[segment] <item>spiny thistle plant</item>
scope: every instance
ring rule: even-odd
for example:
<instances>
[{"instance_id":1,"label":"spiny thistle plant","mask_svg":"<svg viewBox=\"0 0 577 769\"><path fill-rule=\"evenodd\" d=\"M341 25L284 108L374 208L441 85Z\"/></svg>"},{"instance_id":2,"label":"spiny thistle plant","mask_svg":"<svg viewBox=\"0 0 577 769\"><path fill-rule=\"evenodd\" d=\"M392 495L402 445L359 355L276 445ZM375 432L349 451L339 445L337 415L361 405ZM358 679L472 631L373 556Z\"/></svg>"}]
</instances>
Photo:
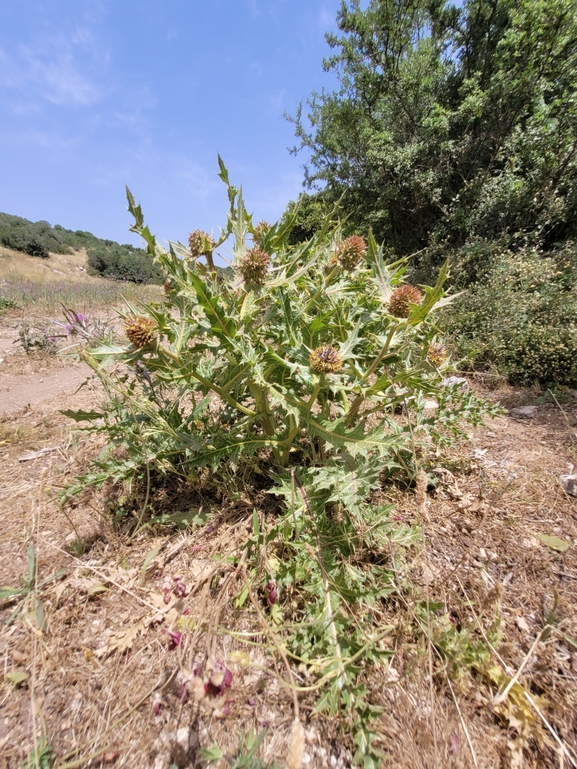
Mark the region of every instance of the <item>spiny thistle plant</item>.
<instances>
[{"instance_id":1,"label":"spiny thistle plant","mask_svg":"<svg viewBox=\"0 0 577 769\"><path fill-rule=\"evenodd\" d=\"M421 304L423 296L419 289L409 284L404 284L394 289L391 294L388 304L388 309L390 314L398 318L408 318L411 313L411 304Z\"/></svg>"},{"instance_id":2,"label":"spiny thistle plant","mask_svg":"<svg viewBox=\"0 0 577 769\"><path fill-rule=\"evenodd\" d=\"M437 366L441 366L449 357L448 352L446 347L443 343L439 342L432 342L429 347L427 353L427 358L433 365Z\"/></svg>"},{"instance_id":3,"label":"spiny thistle plant","mask_svg":"<svg viewBox=\"0 0 577 769\"><path fill-rule=\"evenodd\" d=\"M354 235L345 239L339 244L334 258L336 263L340 264L345 270L352 270L359 264L366 253L367 247L365 240L360 236Z\"/></svg>"},{"instance_id":4,"label":"spiny thistle plant","mask_svg":"<svg viewBox=\"0 0 577 769\"><path fill-rule=\"evenodd\" d=\"M239 190L232 186L220 157L220 177L227 186L230 208L227 226L207 253L206 236L195 238L194 247L172 242L165 251L146 227L141 209L128 191L129 209L135 220L132 230L143 237L151 254L165 272L168 289L163 300L126 311L125 332L130 344L104 345L83 353L113 396L109 410L71 415L106 435L107 447L90 474L80 479L69 495L91 483L131 481L144 469L195 481L201 469L224 478L241 465L269 478L269 491L287 503L266 535L255 517L247 567L251 582L267 595L265 608L275 613L287 652L319 673L320 709L346 708L357 745L357 759L369 766L378 764L368 724L376 712L358 675L365 664L376 664L383 653L379 633L371 633L371 606L395 590L393 572L382 562L392 543L409 548L415 533L389 520L391 508L372 499L382 484L383 472L415 473L416 454L457 434L463 421L479 423L484 408L470 391L441 386L449 362L431 354L439 340L433 317L450 299L442 293L448 269L442 268L436 286L419 289L404 282L405 260L388 265L372 234L343 239L340 224L329 216L316 236L297 246L288 245L291 218L258 231L253 225ZM211 253L232 236L233 269L215 268ZM425 405L432 395L439 405L433 416ZM290 621L290 630L282 631L282 620ZM278 555L263 557L268 547ZM294 599L300 589L307 598ZM120 362L129 373L118 373Z\"/></svg>"},{"instance_id":5,"label":"spiny thistle plant","mask_svg":"<svg viewBox=\"0 0 577 769\"><path fill-rule=\"evenodd\" d=\"M124 333L131 343L139 350L151 346L157 338L158 331L156 322L152 318L134 315L126 319L124 327Z\"/></svg>"}]
</instances>

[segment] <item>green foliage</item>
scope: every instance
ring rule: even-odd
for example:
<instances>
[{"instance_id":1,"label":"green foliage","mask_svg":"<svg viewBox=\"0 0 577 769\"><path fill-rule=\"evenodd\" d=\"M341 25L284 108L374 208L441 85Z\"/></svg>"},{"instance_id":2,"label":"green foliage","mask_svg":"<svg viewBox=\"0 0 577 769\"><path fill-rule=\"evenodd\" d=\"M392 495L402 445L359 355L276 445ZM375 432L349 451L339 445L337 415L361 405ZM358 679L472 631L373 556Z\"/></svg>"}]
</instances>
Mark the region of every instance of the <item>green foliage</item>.
<instances>
[{"instance_id":1,"label":"green foliage","mask_svg":"<svg viewBox=\"0 0 577 769\"><path fill-rule=\"evenodd\" d=\"M321 229L327 217L331 212L334 206L329 197L320 192L316 194L302 193L296 202L290 201L284 216L285 221L293 221L288 238L289 245L296 245L308 241Z\"/></svg>"},{"instance_id":2,"label":"green foliage","mask_svg":"<svg viewBox=\"0 0 577 769\"><path fill-rule=\"evenodd\" d=\"M165 252L145 227L140 210L130 197L130 206L137 220L134 230L144 235L173 288L162 305L152 304L146 308L157 329L156 340L140 349L132 345L106 346L88 351L85 357L117 395L102 428L129 452L128 478L139 465L152 462L159 471L191 477L205 465L217 470L223 460L233 465L254 455L268 457L274 468L285 468L297 458L301 464L326 464L346 452L354 464L374 455L391 468L402 467L398 456L414 450L415 433L393 417L402 408L418 422L423 441L431 426L421 419L425 396L440 394L441 371L427 359L428 348L438 335L432 315L449 301L443 297L444 268L435 287L426 288L422 305L412 305L408 318L396 318L386 310L392 291L403 280L404 264L385 265L382 250L370 236L363 265L350 272L332 261L340 239L340 230L327 223L311 241L293 248L287 245L288 226L274 225L262 241L274 259L262 286L246 286L237 270L221 274L195 259L178 243ZM231 202L230 232L234 231L236 260L245 258L252 222L236 189L228 185ZM314 373L310 355L325 344L335 348L343 368L333 373ZM107 364L120 361L141 367L140 375L115 378L105 373ZM453 400L445 400L439 415L460 412L465 398L453 393ZM124 315L147 326L146 339L150 337L150 322L131 308Z\"/></svg>"},{"instance_id":3,"label":"green foliage","mask_svg":"<svg viewBox=\"0 0 577 769\"><path fill-rule=\"evenodd\" d=\"M577 18L575 0L468 0L458 7L445 0L411 0L401 3L373 0L362 10L360 0L343 1L336 20L342 35L328 34L327 40L336 53L324 63L339 75L340 90L311 95L306 117L301 107L293 119L300 148L310 152L305 179L310 186L326 185L319 202L341 197L354 227L372 226L378 239L384 239L401 255L438 243L463 244L470 238L506 236L511 242L530 241L547 245L574 237L577 218Z\"/></svg>"},{"instance_id":4,"label":"green foliage","mask_svg":"<svg viewBox=\"0 0 577 769\"><path fill-rule=\"evenodd\" d=\"M31 754L21 766L21 769L49 769L53 765L54 751L47 738L43 737L38 743L37 748L33 750Z\"/></svg>"},{"instance_id":5,"label":"green foliage","mask_svg":"<svg viewBox=\"0 0 577 769\"><path fill-rule=\"evenodd\" d=\"M167 277L165 301L127 309L125 329L133 344L104 344L81 354L102 379L111 400L101 412L70 414L106 437L106 447L89 472L68 489L63 500L93 485L128 481L153 483L154 478L183 478L197 483L210 476L221 485L237 473L255 478L279 501L273 524L253 514L253 534L247 543L246 566L250 582L236 599L238 608L259 588L267 593L271 633L280 633L287 653L305 667L319 693L318 710L342 714L357 746L356 760L368 767L380 765L372 725L378 711L361 676L390 653L382 643L388 629L375 630L373 612L396 588L393 579L398 558L413 545L419 533L391 521L391 506L378 502L384 474L402 475L408 480L417 472L417 455L462 433L462 422L478 423L485 407L470 393L440 384L449 362L436 365L428 358L431 345L439 341L434 315L449 302L442 289L448 272L442 268L435 286L412 291L403 318L389 312L393 290L403 284L404 261L389 265L369 231L366 244L355 238L355 259L342 247L342 227L329 216L311 239L292 247L289 242L291 222L288 217L260 234L259 249L251 248L256 230L239 191L231 185L221 161L221 177L227 186L230 205L229 222L220 242L233 234L234 269L216 271L210 253L195 257L180 243L163 250L145 225L140 206L127 194L135 226ZM425 405L432 395L439 403L434 417ZM139 512L139 525L151 518L145 503Z\"/></svg>"},{"instance_id":6,"label":"green foliage","mask_svg":"<svg viewBox=\"0 0 577 769\"><path fill-rule=\"evenodd\" d=\"M104 245L89 249L87 260L90 273L105 277L137 283L154 283L158 284L162 282L162 275L160 271L153 263L149 255L144 251L128 245L119 246L117 243L108 246Z\"/></svg>"},{"instance_id":7,"label":"green foliage","mask_svg":"<svg viewBox=\"0 0 577 769\"><path fill-rule=\"evenodd\" d=\"M453 335L455 348L470 366L494 367L515 382L549 384L553 383L575 387L577 383L577 299L574 288L577 277L577 251L573 243L546 255L534 248L526 248L513 252L498 245L481 243L461 250L456 256L456 274L476 275L476 279L468 291L457 300L447 312L444 320L447 331Z\"/></svg>"},{"instance_id":8,"label":"green foliage","mask_svg":"<svg viewBox=\"0 0 577 769\"><path fill-rule=\"evenodd\" d=\"M66 571L62 569L38 583L36 571L36 555L34 545L30 543L27 550L28 569L26 575L21 577L21 587L5 586L0 588L0 601L21 601L14 611L7 617L6 624L10 624L23 614L27 608L31 618L34 617L39 630L44 626L44 607L42 601L37 597L37 593L42 587L64 575Z\"/></svg>"},{"instance_id":9,"label":"green foliage","mask_svg":"<svg viewBox=\"0 0 577 769\"><path fill-rule=\"evenodd\" d=\"M226 756L221 749L217 746L200 751L200 758L210 766L214 764L225 765L221 762L225 759L226 765L232 769L281 769L277 763L267 764L256 755L266 735L267 730L263 728L258 734L252 730L240 735L237 751L234 756Z\"/></svg>"},{"instance_id":10,"label":"green foliage","mask_svg":"<svg viewBox=\"0 0 577 769\"><path fill-rule=\"evenodd\" d=\"M14 300L9 297L7 297L0 293L0 312L10 309L14 309L18 307L18 304Z\"/></svg>"}]
</instances>

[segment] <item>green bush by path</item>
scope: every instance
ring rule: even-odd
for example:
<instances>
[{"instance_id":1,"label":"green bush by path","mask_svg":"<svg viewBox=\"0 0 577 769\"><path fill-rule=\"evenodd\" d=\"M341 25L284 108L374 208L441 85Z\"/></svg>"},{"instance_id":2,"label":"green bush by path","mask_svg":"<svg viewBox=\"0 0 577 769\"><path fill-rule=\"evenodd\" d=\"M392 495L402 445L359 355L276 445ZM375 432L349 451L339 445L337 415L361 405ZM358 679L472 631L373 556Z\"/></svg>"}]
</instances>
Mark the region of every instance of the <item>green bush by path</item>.
<instances>
[{"instance_id":1,"label":"green bush by path","mask_svg":"<svg viewBox=\"0 0 577 769\"><path fill-rule=\"evenodd\" d=\"M162 273L145 251L141 249L114 244L109 246L101 245L88 250L87 264L91 274L113 279L138 283L153 283L160 284L162 280Z\"/></svg>"},{"instance_id":2,"label":"green bush by path","mask_svg":"<svg viewBox=\"0 0 577 769\"><path fill-rule=\"evenodd\" d=\"M534 382L577 386L577 249L572 242L547 255L532 247L511 251L497 244L478 242L463 249L454 256L454 276L457 284L469 286L445 313L444 324L466 366L494 368L514 382L529 384Z\"/></svg>"}]
</instances>

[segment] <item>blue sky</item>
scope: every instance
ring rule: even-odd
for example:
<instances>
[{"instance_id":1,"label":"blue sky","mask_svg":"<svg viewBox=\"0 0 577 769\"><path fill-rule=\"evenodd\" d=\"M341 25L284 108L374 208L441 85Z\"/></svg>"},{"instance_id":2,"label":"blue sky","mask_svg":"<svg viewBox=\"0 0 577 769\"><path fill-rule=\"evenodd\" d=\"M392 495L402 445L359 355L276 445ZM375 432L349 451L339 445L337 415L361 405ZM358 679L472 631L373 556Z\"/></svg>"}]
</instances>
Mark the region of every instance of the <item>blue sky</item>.
<instances>
[{"instance_id":1,"label":"blue sky","mask_svg":"<svg viewBox=\"0 0 577 769\"><path fill-rule=\"evenodd\" d=\"M216 233L225 222L227 200L224 186L217 176L217 152L223 157L235 186L242 183L248 208L260 219L274 221L301 190L303 156L292 157L286 148L294 143L293 127L281 117L314 90L335 87L334 75L322 72L322 59L330 53L323 34L336 28L335 17L341 0L48 0L8 0L0 4L0 211L83 230L122 242L139 243L127 230L130 220L125 208L124 183L129 185L142 207L152 231L162 239L185 240L189 230L199 227Z\"/></svg>"}]
</instances>

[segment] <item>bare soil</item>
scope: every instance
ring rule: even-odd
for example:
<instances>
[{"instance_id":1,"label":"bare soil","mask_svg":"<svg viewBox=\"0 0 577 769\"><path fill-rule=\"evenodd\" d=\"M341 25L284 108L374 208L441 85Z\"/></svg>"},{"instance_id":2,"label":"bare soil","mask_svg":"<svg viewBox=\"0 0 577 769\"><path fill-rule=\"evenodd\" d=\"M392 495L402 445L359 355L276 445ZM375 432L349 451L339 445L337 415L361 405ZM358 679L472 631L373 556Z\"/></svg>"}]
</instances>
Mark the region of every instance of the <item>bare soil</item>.
<instances>
[{"instance_id":1,"label":"bare soil","mask_svg":"<svg viewBox=\"0 0 577 769\"><path fill-rule=\"evenodd\" d=\"M102 395L97 382L78 389L87 370L38 353L27 355L12 343L15 328L1 322L0 383L0 585L19 585L28 568L29 543L34 544L37 593L0 603L0 768L17 769L45 735L54 750L55 767L197 767L200 748L216 744L232 755L242 731L268 729L261 755L286 766L291 747L295 749L293 698L285 683L287 672L254 611L235 612L224 599L239 591L238 575L224 560L248 535L253 500L240 500L223 507L216 519L192 532L146 528L131 541L112 526L105 499L117 490L80 496L77 505L64 514L52 495L83 471L101 446L96 438L74 437L73 424L60 410L95 407ZM504 387L486 394L509 408L530 403L538 405L533 419L516 419L506 414L472 432L470 441L439 460L437 486L419 498L412 490L386 489L398 519L423 528L423 542L404 578L411 581L396 603L382 607L392 628L389 640L392 658L369 683L375 703L384 707L377 724L385 767L427 768L448 767L577 767L577 499L565 493L558 478L577 460L577 405L569 399L562 406L543 394ZM340 738L337 721L315 715L313 694L298 695L305 739L302 767L349 767L353 746ZM471 652L460 632L477 626L493 665L511 684L504 705L496 700L498 686L464 657ZM187 680L220 661L234 674L225 698L196 697ZM415 636L416 617L424 605L430 609L423 635L429 644ZM552 535L568 546L558 551L540 539ZM443 658L437 653L445 636L452 647ZM87 553L73 549L78 536L87 543ZM169 635L179 627L183 634L176 648ZM186 596L174 595L177 583L186 585Z\"/></svg>"}]
</instances>

